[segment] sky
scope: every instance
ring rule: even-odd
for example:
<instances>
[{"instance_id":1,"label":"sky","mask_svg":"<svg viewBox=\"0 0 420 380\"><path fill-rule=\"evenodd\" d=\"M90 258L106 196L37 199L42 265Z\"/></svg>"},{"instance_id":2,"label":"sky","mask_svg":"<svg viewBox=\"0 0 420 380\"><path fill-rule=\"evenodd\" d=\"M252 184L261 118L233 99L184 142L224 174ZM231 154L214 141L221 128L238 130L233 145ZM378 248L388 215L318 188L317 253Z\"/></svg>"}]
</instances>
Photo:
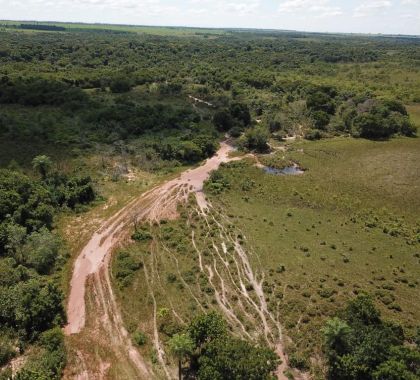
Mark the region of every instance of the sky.
<instances>
[{"instance_id":1,"label":"sky","mask_svg":"<svg viewBox=\"0 0 420 380\"><path fill-rule=\"evenodd\" d=\"M7 20L68 21L77 22L88 22L149 25L258 28L324 32L406 34L420 35L420 0L246 0L74 0L0 0L0 19Z\"/></svg>"}]
</instances>

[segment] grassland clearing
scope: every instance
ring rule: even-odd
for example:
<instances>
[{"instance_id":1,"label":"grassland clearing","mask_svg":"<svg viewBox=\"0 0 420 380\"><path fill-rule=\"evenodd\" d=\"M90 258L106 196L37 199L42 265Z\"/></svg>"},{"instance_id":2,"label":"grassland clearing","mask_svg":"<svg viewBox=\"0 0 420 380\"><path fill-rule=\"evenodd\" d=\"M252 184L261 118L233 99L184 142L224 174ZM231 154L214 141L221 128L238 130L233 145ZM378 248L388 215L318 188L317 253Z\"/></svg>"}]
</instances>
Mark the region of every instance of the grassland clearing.
<instances>
[{"instance_id":1,"label":"grassland clearing","mask_svg":"<svg viewBox=\"0 0 420 380\"><path fill-rule=\"evenodd\" d=\"M315 142L298 141L288 144L288 149L269 156L260 156L260 162L272 165L296 162L307 171L302 176L279 176L267 174L255 165L252 158L222 166L218 171L229 185L219 194L205 193L214 207L210 213L215 217L207 226L192 204L180 211L181 219L149 227L153 239L130 245L122 250L143 266L129 274L127 283L121 282L121 270L118 266L120 252L114 256L112 276L128 329L133 335L139 330L149 338L140 350L154 361L156 353L150 344L153 334L151 315L155 307L158 330L163 342L186 323L191 315L231 305L232 331L249 339L264 336L263 323L246 305L243 294L235 294L235 287L241 280L223 265L223 251L234 252L227 264L236 262L234 241L226 242L223 236L223 228L240 239L247 252L251 267L261 282L267 307L284 330L283 343L291 365L304 371L310 369L317 379L323 377L321 329L328 317L332 316L354 295L364 291L372 294L386 318L403 324L409 334L413 334L420 314L419 305L412 300L420 296L419 223L420 139L398 138L388 141L370 141L359 139L338 138ZM243 283L254 301L258 299L256 289L248 283ZM210 276L206 274L206 261L215 266ZM409 108L415 121L417 106ZM149 290L153 288L153 302Z\"/></svg>"}]
</instances>

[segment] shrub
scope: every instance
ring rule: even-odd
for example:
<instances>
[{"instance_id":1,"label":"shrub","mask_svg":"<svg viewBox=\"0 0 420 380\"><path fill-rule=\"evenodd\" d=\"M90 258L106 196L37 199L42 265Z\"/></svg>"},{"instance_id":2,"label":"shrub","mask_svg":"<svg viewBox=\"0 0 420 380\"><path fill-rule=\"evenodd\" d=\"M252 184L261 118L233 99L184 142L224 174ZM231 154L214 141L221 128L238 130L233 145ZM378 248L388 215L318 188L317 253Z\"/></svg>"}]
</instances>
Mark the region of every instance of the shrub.
<instances>
[{"instance_id":1,"label":"shrub","mask_svg":"<svg viewBox=\"0 0 420 380\"><path fill-rule=\"evenodd\" d=\"M138 346L142 346L146 344L147 342L147 337L142 331L138 330L133 334L133 340Z\"/></svg>"},{"instance_id":2,"label":"shrub","mask_svg":"<svg viewBox=\"0 0 420 380\"><path fill-rule=\"evenodd\" d=\"M303 137L308 140L318 140L322 138L322 136L321 132L317 129L313 129L304 134L306 135Z\"/></svg>"},{"instance_id":3,"label":"shrub","mask_svg":"<svg viewBox=\"0 0 420 380\"><path fill-rule=\"evenodd\" d=\"M0 367L1 367L8 363L16 354L16 352L13 346L12 342L8 337L1 335L0 336Z\"/></svg>"},{"instance_id":4,"label":"shrub","mask_svg":"<svg viewBox=\"0 0 420 380\"><path fill-rule=\"evenodd\" d=\"M122 288L129 286L133 280L135 272L136 272L143 267L143 263L135 259L128 251L122 251L117 254L116 263L116 277L119 284Z\"/></svg>"},{"instance_id":5,"label":"shrub","mask_svg":"<svg viewBox=\"0 0 420 380\"><path fill-rule=\"evenodd\" d=\"M308 360L296 353L289 355L289 363L291 367L296 368L300 370L305 371L309 369L309 365Z\"/></svg>"},{"instance_id":6,"label":"shrub","mask_svg":"<svg viewBox=\"0 0 420 380\"><path fill-rule=\"evenodd\" d=\"M122 93L129 92L131 89L132 84L131 83L128 79L122 78L114 78L110 84L110 88L111 92L116 93Z\"/></svg>"},{"instance_id":7,"label":"shrub","mask_svg":"<svg viewBox=\"0 0 420 380\"><path fill-rule=\"evenodd\" d=\"M263 126L256 126L258 127L249 128L242 137L240 143L243 147L249 150L254 150L258 152L265 152L269 149L268 145L269 135L268 129Z\"/></svg>"},{"instance_id":8,"label":"shrub","mask_svg":"<svg viewBox=\"0 0 420 380\"><path fill-rule=\"evenodd\" d=\"M150 232L145 229L136 229L134 233L132 234L131 238L136 241L144 241L151 240L152 238L152 234L151 236Z\"/></svg>"}]
</instances>

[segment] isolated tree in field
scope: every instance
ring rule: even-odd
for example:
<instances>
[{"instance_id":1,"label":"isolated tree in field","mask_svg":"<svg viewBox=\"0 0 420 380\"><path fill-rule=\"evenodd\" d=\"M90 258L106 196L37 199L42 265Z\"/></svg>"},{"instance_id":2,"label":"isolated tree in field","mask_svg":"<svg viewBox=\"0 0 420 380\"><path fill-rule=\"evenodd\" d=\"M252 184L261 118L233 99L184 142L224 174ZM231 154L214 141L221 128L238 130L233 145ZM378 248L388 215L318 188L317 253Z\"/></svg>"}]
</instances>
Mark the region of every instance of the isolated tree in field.
<instances>
[{"instance_id":1,"label":"isolated tree in field","mask_svg":"<svg viewBox=\"0 0 420 380\"><path fill-rule=\"evenodd\" d=\"M32 162L33 168L36 170L38 170L42 178L45 179L48 173L52 166L52 161L48 156L44 155L39 155L34 158Z\"/></svg>"},{"instance_id":2,"label":"isolated tree in field","mask_svg":"<svg viewBox=\"0 0 420 380\"><path fill-rule=\"evenodd\" d=\"M170 350L173 354L178 360L179 370L179 380L183 379L182 378L182 360L193 352L194 348L194 344L191 338L188 334L175 334L169 341L168 343Z\"/></svg>"}]
</instances>

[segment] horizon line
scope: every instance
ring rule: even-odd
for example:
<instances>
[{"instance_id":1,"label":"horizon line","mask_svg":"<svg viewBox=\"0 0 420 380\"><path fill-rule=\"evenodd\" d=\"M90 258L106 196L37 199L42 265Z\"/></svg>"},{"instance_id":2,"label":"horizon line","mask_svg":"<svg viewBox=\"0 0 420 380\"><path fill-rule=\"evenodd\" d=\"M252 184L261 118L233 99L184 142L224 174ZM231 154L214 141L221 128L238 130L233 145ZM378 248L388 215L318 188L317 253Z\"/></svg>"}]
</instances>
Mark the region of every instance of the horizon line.
<instances>
[{"instance_id":1,"label":"horizon line","mask_svg":"<svg viewBox=\"0 0 420 380\"><path fill-rule=\"evenodd\" d=\"M394 34L380 33L368 32L370 33L362 32L342 32L320 31L312 31L289 29L266 28L246 27L232 27L198 26L176 25L161 25L133 24L98 22L70 21L61 21L45 20L47 21L34 20L0 19L0 22L13 22L28 23L32 22L52 24L68 24L112 26L131 27L167 28L201 29L220 30L268 31L275 32L286 32L316 34L342 35L344 36L348 35L365 36L376 37L374 36L383 37L401 37L420 38L420 34L404 34L400 33Z\"/></svg>"}]
</instances>

